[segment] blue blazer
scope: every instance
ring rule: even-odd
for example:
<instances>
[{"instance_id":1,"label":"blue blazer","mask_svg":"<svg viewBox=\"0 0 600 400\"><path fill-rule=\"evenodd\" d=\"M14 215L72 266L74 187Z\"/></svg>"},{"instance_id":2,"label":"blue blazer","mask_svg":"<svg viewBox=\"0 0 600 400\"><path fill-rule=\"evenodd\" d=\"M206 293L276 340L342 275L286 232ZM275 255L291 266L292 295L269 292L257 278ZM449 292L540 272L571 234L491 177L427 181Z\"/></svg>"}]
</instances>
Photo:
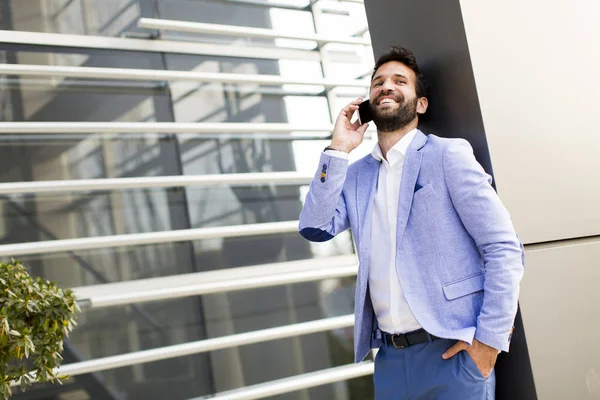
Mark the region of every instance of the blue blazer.
<instances>
[{"instance_id":1,"label":"blue blazer","mask_svg":"<svg viewBox=\"0 0 600 400\"><path fill-rule=\"evenodd\" d=\"M396 253L396 267L406 299L416 319L428 332L439 337L460 340L471 343L474 338L499 350L508 351L513 322L516 314L520 281L524 271L524 252L508 213L491 185L491 178L476 160L470 144L462 139L448 139L424 134L419 131L409 146L405 158L399 196ZM323 154L300 216L299 229L302 236L311 241L322 242L349 228L353 231L359 262L359 268L356 282L354 339L355 361L360 362L372 348L380 347L381 339L368 291L370 232L378 226L372 226L372 210L380 163L369 155L349 166L347 160Z\"/></svg>"}]
</instances>

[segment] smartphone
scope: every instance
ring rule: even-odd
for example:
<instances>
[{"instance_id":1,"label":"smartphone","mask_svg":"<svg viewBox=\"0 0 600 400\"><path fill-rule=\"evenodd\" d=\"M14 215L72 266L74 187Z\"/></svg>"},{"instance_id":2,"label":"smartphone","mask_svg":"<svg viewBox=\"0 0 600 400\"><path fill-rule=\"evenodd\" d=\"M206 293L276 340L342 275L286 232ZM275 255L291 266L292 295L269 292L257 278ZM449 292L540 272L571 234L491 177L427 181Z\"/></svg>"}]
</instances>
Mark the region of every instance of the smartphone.
<instances>
[{"instance_id":1,"label":"smartphone","mask_svg":"<svg viewBox=\"0 0 600 400\"><path fill-rule=\"evenodd\" d=\"M372 116L370 104L369 100L367 100L362 102L359 106L359 108L358 113L359 111L358 118L359 122L361 125L369 122L372 121Z\"/></svg>"}]
</instances>

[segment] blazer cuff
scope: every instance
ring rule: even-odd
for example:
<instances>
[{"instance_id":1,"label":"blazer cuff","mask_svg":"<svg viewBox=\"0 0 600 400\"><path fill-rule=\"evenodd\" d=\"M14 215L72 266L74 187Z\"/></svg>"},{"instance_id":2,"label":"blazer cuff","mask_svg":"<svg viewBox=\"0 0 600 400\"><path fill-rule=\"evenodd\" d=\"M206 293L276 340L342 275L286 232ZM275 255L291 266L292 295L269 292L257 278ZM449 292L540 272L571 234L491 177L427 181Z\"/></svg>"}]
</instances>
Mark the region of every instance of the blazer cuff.
<instances>
[{"instance_id":1,"label":"blazer cuff","mask_svg":"<svg viewBox=\"0 0 600 400\"><path fill-rule=\"evenodd\" d=\"M475 333L474 339L478 340L480 342L496 349L500 352L501 351L509 352L510 336L511 335L507 335L507 340L503 340L502 338L497 335L486 332L478 328Z\"/></svg>"}]
</instances>

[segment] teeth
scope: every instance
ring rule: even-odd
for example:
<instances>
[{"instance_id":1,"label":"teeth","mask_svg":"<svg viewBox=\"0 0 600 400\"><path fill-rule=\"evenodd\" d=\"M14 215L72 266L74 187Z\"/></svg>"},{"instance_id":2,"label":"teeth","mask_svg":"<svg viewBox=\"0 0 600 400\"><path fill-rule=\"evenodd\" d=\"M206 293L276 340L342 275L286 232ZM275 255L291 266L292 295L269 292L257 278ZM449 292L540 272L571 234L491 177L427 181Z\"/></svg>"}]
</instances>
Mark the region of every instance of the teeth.
<instances>
[{"instance_id":1,"label":"teeth","mask_svg":"<svg viewBox=\"0 0 600 400\"><path fill-rule=\"evenodd\" d=\"M381 104L394 103L396 102L392 99L383 99L380 103Z\"/></svg>"}]
</instances>

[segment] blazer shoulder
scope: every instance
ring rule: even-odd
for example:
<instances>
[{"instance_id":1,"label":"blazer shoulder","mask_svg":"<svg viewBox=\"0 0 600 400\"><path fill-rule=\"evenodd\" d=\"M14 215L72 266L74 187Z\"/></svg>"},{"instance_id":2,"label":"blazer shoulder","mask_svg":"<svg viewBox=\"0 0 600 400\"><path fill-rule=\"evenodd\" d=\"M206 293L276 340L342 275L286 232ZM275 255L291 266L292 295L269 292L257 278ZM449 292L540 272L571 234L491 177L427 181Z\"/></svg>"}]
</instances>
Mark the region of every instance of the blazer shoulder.
<instances>
[{"instance_id":1,"label":"blazer shoulder","mask_svg":"<svg viewBox=\"0 0 600 400\"><path fill-rule=\"evenodd\" d=\"M436 156L440 157L447 152L452 144L456 149L456 146L462 147L466 146L472 150L472 146L470 144L466 139L460 138L445 138L430 134L427 142L425 148L429 154L433 154Z\"/></svg>"},{"instance_id":2,"label":"blazer shoulder","mask_svg":"<svg viewBox=\"0 0 600 400\"><path fill-rule=\"evenodd\" d=\"M367 154L367 155L356 161L350 164L348 168L348 174L356 174L359 170L363 169L369 165L370 163L377 162L373 157L371 154Z\"/></svg>"},{"instance_id":3,"label":"blazer shoulder","mask_svg":"<svg viewBox=\"0 0 600 400\"><path fill-rule=\"evenodd\" d=\"M428 137L427 145L431 145L431 146L443 148L447 146L452 143L469 143L466 139L460 138L450 138L440 137L436 135L432 134L429 134Z\"/></svg>"}]
</instances>

